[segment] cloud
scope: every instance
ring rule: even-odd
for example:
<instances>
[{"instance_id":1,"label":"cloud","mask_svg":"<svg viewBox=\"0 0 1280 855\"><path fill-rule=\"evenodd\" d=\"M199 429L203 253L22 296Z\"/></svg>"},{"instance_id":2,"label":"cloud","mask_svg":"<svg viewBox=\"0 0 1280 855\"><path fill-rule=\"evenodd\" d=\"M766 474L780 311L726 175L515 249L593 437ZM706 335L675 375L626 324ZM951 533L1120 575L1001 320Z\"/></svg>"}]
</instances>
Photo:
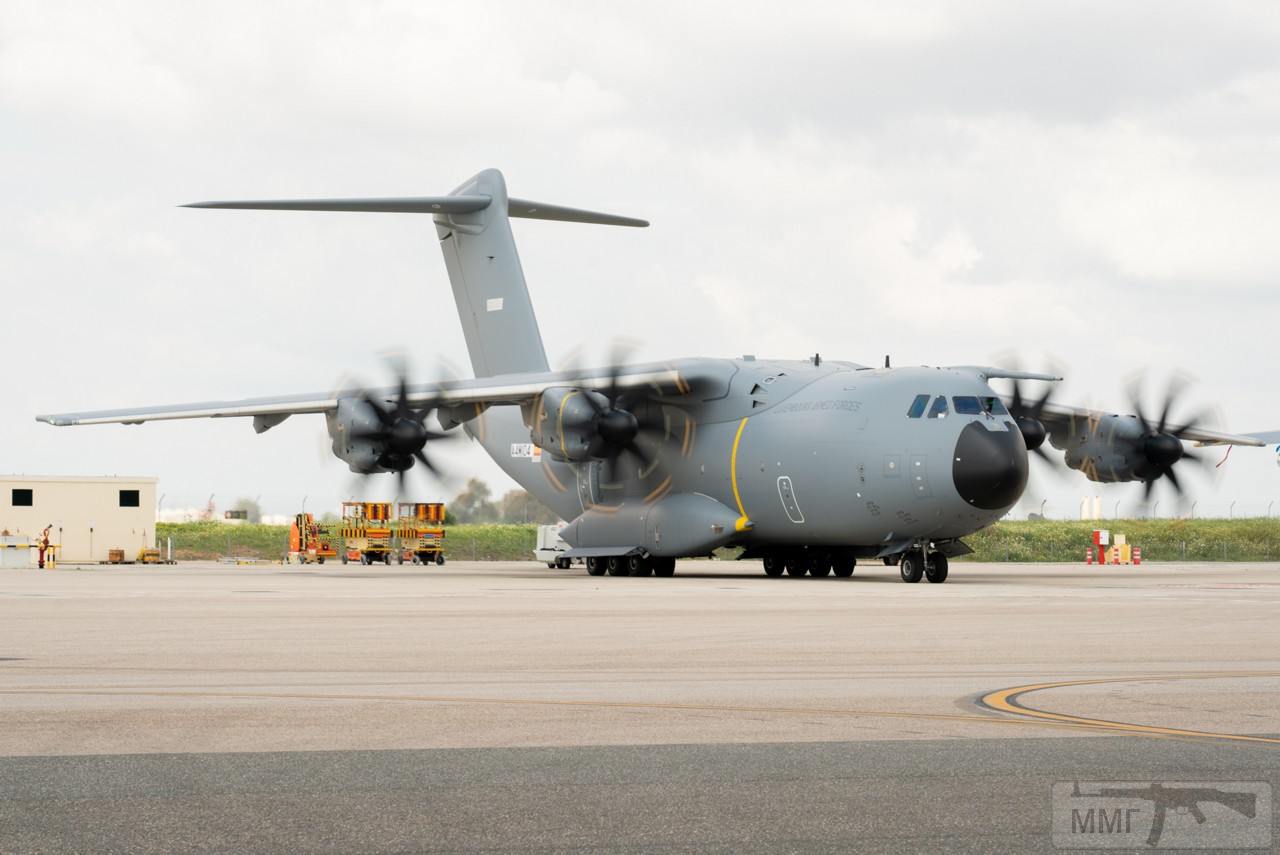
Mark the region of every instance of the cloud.
<instances>
[{"instance_id":1,"label":"cloud","mask_svg":"<svg viewBox=\"0 0 1280 855\"><path fill-rule=\"evenodd\" d=\"M1279 246L1270 233L1280 211L1280 18L1251 4L1078 4L1064 8L1000 2L880 4L599 4L237 3L216 4L11 2L0 9L0 263L8 312L30 321L7 331L7 345L33 359L0 427L0 470L158 472L174 506L199 506L208 495L258 495L273 513L331 504L351 489L337 461L316 462L319 421L296 418L259 437L239 422L56 431L29 421L34 412L330 388L342 374L381 377L378 351L401 346L425 377L443 355L463 363L464 345L430 224L416 217L191 211L174 205L214 197L443 193L483 166L503 167L515 195L651 218L646 232L526 221L514 227L552 361L579 347L600 357L615 334L641 342L637 358L696 355L826 356L833 359L963 364L1013 350L1028 364L1055 354L1067 364L1070 396L1122 406L1124 376L1142 367L1189 366L1204 380L1193 394L1221 403L1232 427L1280 427L1280 407L1268 399ZM1274 489L1275 467L1237 462L1215 495L1261 498ZM461 452L456 468L502 478L477 452ZM1078 486L1058 488L1066 508Z\"/></svg>"}]
</instances>

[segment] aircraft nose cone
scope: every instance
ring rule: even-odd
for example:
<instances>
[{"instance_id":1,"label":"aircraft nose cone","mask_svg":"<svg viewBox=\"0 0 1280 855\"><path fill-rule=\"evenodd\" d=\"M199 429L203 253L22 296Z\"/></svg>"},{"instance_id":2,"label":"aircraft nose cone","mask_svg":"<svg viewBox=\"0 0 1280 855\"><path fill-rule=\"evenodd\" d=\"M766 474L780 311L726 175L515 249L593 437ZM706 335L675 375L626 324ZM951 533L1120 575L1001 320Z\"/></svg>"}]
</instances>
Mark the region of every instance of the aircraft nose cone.
<instances>
[{"instance_id":1,"label":"aircraft nose cone","mask_svg":"<svg viewBox=\"0 0 1280 855\"><path fill-rule=\"evenodd\" d=\"M956 446L953 463L953 481L960 496L970 505L985 510L1003 509L1013 505L1022 494L1028 480L1028 466L1026 449L1021 433L1012 423L1006 422L1003 430L988 430L979 422L970 422L962 431Z\"/></svg>"}]
</instances>

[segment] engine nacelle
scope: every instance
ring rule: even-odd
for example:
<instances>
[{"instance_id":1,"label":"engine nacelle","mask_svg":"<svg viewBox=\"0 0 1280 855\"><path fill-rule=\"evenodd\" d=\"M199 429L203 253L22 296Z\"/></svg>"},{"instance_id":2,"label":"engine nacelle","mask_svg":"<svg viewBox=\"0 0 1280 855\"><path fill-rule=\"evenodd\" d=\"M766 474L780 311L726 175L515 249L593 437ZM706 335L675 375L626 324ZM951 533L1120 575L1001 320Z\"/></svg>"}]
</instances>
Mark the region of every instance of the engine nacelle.
<instances>
[{"instance_id":1,"label":"engine nacelle","mask_svg":"<svg viewBox=\"0 0 1280 855\"><path fill-rule=\"evenodd\" d=\"M602 443L598 427L598 413L609 408L609 399L600 393L573 387L552 387L542 392L532 411L531 437L533 442L554 459L569 462L585 461L601 455ZM594 408L588 399L596 403Z\"/></svg>"},{"instance_id":2,"label":"engine nacelle","mask_svg":"<svg viewBox=\"0 0 1280 855\"><path fill-rule=\"evenodd\" d=\"M335 456L347 463L351 471L360 474L370 474L393 471L378 462L386 451L385 444L357 436L361 433L377 431L381 424L376 414L368 403L359 398L340 398L336 410L326 413L326 426L331 439L332 449Z\"/></svg>"},{"instance_id":3,"label":"engine nacelle","mask_svg":"<svg viewBox=\"0 0 1280 855\"><path fill-rule=\"evenodd\" d=\"M1145 481L1160 477L1161 466L1170 466L1182 457L1182 443L1170 434L1147 434L1135 417L1107 414L1094 420L1078 419L1073 430L1066 426L1050 431L1049 440L1054 447L1064 451L1064 461L1068 467L1080 471L1090 480L1101 483Z\"/></svg>"}]
</instances>

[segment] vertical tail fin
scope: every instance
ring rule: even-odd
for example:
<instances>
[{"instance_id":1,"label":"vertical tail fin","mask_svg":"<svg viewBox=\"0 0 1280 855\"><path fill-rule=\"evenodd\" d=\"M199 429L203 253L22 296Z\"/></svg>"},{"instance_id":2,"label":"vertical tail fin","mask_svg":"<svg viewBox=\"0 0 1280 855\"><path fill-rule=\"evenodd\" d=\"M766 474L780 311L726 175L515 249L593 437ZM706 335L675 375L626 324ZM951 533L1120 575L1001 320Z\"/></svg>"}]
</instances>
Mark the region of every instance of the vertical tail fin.
<instances>
[{"instance_id":1,"label":"vertical tail fin","mask_svg":"<svg viewBox=\"0 0 1280 855\"><path fill-rule=\"evenodd\" d=\"M648 225L647 221L509 198L502 173L494 168L480 172L445 197L271 200L192 203L186 207L286 210L422 213L433 215L474 373L477 377L547 370L548 363L508 219L514 217L641 227Z\"/></svg>"},{"instance_id":2,"label":"vertical tail fin","mask_svg":"<svg viewBox=\"0 0 1280 855\"><path fill-rule=\"evenodd\" d=\"M529 371L546 371L548 362L508 219L508 200L504 178L498 170L488 168L453 191L453 196L488 196L491 202L481 210L464 213L438 213L434 220L475 377Z\"/></svg>"}]
</instances>

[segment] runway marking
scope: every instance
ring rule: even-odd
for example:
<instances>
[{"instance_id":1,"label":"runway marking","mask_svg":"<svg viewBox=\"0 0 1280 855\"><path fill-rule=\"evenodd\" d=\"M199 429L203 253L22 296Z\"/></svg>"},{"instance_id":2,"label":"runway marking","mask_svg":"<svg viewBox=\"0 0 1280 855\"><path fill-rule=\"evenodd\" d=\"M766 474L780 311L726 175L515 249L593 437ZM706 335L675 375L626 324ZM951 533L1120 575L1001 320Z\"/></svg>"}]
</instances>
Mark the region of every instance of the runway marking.
<instances>
[{"instance_id":1,"label":"runway marking","mask_svg":"<svg viewBox=\"0 0 1280 855\"><path fill-rule=\"evenodd\" d=\"M1143 735L1159 738L1228 740L1260 744L1280 744L1279 738L1191 730L1095 719L1028 707L1020 701L1023 695L1055 688L1099 684L1280 676L1280 672L1232 672L1204 674L1157 675L1087 679L1031 684L992 691L979 699L984 708L1017 716L1008 718L979 715L829 708L748 706L740 705L574 699L435 695L400 695L353 693L216 691L185 691L176 689L86 688L42 688L0 689L0 695L32 695L203 698L259 700L308 700L569 707L606 709L737 713L770 715L931 720L997 725L1014 725Z\"/></svg>"},{"instance_id":2,"label":"runway marking","mask_svg":"<svg viewBox=\"0 0 1280 855\"><path fill-rule=\"evenodd\" d=\"M1280 676L1280 672L1228 672L1211 674L1156 675L1150 676L1103 678L1040 683L1002 689L983 695L980 703L989 709L1041 721L1050 721L1105 730L1160 737L1173 737L1220 740L1280 745L1280 738L1191 730L1083 717L1031 707L1022 702L1022 697L1031 693L1058 688L1119 683L1155 682L1169 680L1194 680Z\"/></svg>"},{"instance_id":3,"label":"runway marking","mask_svg":"<svg viewBox=\"0 0 1280 855\"><path fill-rule=\"evenodd\" d=\"M671 711L712 712L838 717L891 718L952 721L996 725L1015 725L1080 729L1092 729L1075 723L1018 718L1000 718L982 715L796 707L768 707L710 704L573 699L454 696L263 692L227 691L223 692L166 690L98 689L79 688L74 689L34 688L30 689L0 689L0 695L43 695L206 698L262 700L326 700L403 702L416 703L543 706Z\"/></svg>"}]
</instances>

